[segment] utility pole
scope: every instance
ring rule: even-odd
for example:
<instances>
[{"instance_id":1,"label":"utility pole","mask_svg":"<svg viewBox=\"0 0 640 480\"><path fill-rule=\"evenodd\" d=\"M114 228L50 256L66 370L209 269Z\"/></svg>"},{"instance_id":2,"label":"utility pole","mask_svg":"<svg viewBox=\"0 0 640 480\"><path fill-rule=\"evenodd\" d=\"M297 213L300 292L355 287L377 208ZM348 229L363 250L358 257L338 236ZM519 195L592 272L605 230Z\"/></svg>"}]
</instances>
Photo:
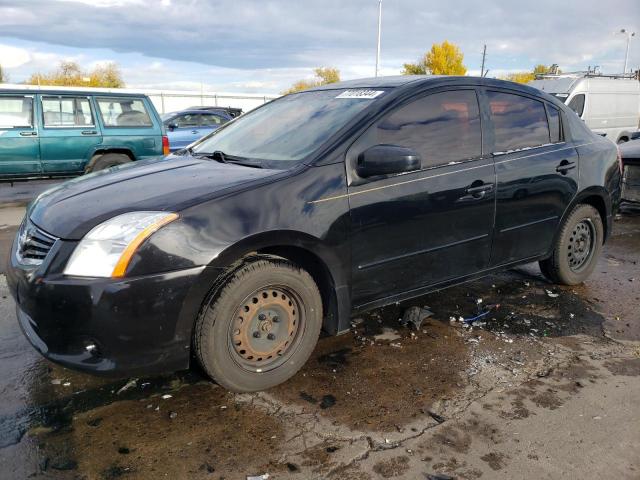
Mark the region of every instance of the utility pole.
<instances>
[{"instance_id":1,"label":"utility pole","mask_svg":"<svg viewBox=\"0 0 640 480\"><path fill-rule=\"evenodd\" d=\"M381 33L382 6L382 0L378 0L378 17L377 40L376 58L375 71L375 77L379 76L378 75L380 60Z\"/></svg>"},{"instance_id":2,"label":"utility pole","mask_svg":"<svg viewBox=\"0 0 640 480\"><path fill-rule=\"evenodd\" d=\"M481 77L484 77L484 72L486 53L486 45L485 43L483 50L482 60L481 73Z\"/></svg>"}]
</instances>

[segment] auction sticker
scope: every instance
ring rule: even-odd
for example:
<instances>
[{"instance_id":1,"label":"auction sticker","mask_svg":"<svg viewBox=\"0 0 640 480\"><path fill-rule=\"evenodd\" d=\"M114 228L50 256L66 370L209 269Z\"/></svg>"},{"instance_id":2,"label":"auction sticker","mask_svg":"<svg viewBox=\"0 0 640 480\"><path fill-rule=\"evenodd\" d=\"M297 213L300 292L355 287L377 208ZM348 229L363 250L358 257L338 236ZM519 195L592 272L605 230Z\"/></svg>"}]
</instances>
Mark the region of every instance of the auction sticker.
<instances>
[{"instance_id":1,"label":"auction sticker","mask_svg":"<svg viewBox=\"0 0 640 480\"><path fill-rule=\"evenodd\" d=\"M384 91L379 91L367 89L355 89L351 90L347 90L343 92L334 98L347 99L372 99L384 93Z\"/></svg>"}]
</instances>

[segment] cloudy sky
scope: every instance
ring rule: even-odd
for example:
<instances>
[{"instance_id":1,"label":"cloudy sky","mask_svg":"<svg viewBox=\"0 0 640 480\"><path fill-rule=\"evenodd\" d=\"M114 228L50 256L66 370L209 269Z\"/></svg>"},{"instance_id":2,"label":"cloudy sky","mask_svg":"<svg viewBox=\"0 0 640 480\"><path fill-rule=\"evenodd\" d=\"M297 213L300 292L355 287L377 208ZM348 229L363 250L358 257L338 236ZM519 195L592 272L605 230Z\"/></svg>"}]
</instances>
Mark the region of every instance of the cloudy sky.
<instances>
[{"instance_id":1,"label":"cloudy sky","mask_svg":"<svg viewBox=\"0 0 640 480\"><path fill-rule=\"evenodd\" d=\"M106 61L115 61L120 65L127 85L133 87L215 90L220 91L278 93L298 79L312 77L312 69L317 66L333 66L340 69L343 79L372 76L374 71L378 0L0 0L0 62L14 83L22 81L33 72L51 70L62 59L74 60L87 67ZM639 33L631 42L629 66L640 67L640 0L439 0L383 0L382 74L398 74L404 62L415 60L435 42L448 40L461 46L470 75L480 71L482 45L487 44L487 65L491 76L528 69L538 63L558 63L564 71L584 69L589 65L600 65L603 72L621 72L627 37L614 33L624 27Z\"/></svg>"}]
</instances>

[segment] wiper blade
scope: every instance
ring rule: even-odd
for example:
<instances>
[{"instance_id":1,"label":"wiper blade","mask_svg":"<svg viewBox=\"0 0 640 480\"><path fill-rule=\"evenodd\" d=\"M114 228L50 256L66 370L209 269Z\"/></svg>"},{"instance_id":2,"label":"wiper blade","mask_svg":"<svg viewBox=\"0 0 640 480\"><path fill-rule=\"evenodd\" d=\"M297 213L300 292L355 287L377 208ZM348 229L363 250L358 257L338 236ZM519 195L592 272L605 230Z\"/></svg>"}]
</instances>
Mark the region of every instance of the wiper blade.
<instances>
[{"instance_id":1,"label":"wiper blade","mask_svg":"<svg viewBox=\"0 0 640 480\"><path fill-rule=\"evenodd\" d=\"M194 156L199 156L213 159L221 163L233 164L247 166L257 168L263 168L261 161L252 160L244 157L228 155L221 151L218 150L211 153L205 153L195 152L191 154Z\"/></svg>"},{"instance_id":2,"label":"wiper blade","mask_svg":"<svg viewBox=\"0 0 640 480\"><path fill-rule=\"evenodd\" d=\"M234 164L256 168L263 168L262 162L258 161L254 161L242 159L235 159L226 158L226 163Z\"/></svg>"},{"instance_id":3,"label":"wiper blade","mask_svg":"<svg viewBox=\"0 0 640 480\"><path fill-rule=\"evenodd\" d=\"M218 150L213 152L210 156L212 159L217 161L221 163L227 163L224 152Z\"/></svg>"}]
</instances>

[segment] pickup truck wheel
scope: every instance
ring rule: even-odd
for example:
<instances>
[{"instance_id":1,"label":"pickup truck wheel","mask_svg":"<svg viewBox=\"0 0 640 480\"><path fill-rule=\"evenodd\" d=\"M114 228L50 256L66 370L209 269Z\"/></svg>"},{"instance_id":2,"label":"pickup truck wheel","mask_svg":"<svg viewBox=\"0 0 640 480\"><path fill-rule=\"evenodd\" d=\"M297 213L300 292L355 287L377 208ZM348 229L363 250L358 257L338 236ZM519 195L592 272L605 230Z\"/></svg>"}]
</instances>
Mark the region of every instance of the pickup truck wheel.
<instances>
[{"instance_id":1,"label":"pickup truck wheel","mask_svg":"<svg viewBox=\"0 0 640 480\"><path fill-rule=\"evenodd\" d=\"M107 153L100 156L91 163L86 169L85 173L89 173L106 169L115 166L131 162L131 158L125 154L111 153Z\"/></svg>"},{"instance_id":2,"label":"pickup truck wheel","mask_svg":"<svg viewBox=\"0 0 640 480\"><path fill-rule=\"evenodd\" d=\"M551 257L540 262L540 269L544 276L555 283L567 285L574 285L582 283L591 273L595 267L603 245L604 231L601 217L599 213L593 206L579 203L567 217L562 225L553 250Z\"/></svg>"},{"instance_id":3,"label":"pickup truck wheel","mask_svg":"<svg viewBox=\"0 0 640 480\"><path fill-rule=\"evenodd\" d=\"M308 359L317 343L322 323L322 300L317 286L312 278L306 271L283 259L268 259L248 263L231 275L217 295L205 305L197 321L194 336L194 348L196 356L206 373L222 386L234 392L249 392L267 389L285 381L294 375Z\"/></svg>"}]
</instances>

